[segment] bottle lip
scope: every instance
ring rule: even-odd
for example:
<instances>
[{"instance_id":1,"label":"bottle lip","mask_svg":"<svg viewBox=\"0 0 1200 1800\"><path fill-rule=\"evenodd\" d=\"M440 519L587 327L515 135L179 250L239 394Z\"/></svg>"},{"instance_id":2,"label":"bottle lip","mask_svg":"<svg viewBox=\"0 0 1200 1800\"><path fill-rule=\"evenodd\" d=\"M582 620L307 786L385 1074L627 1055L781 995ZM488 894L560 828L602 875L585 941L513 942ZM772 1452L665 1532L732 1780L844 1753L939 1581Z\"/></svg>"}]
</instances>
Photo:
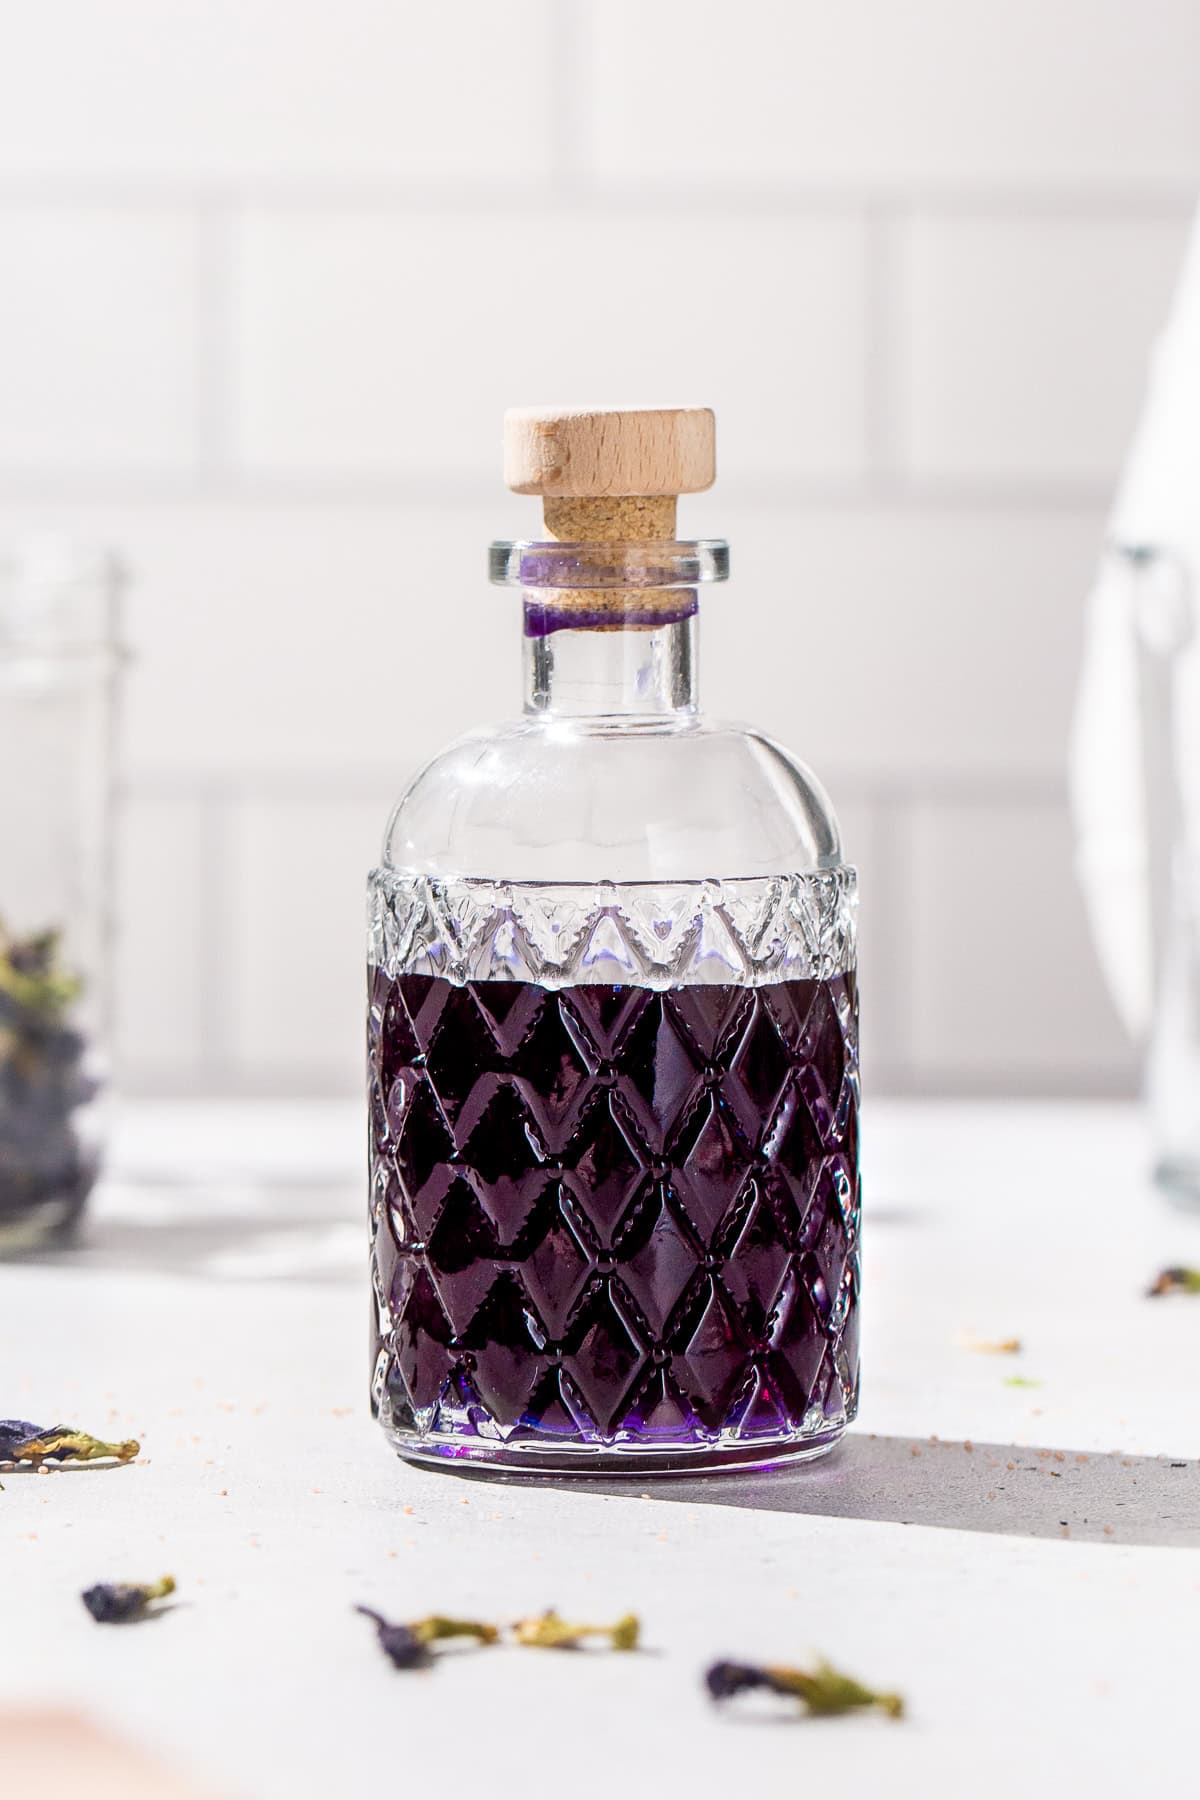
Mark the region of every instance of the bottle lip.
<instances>
[{"instance_id":1,"label":"bottle lip","mask_svg":"<svg viewBox=\"0 0 1200 1800\"><path fill-rule=\"evenodd\" d=\"M488 550L489 581L495 585L527 589L640 590L680 589L724 581L729 575L729 547L724 540L574 543L554 541L493 541Z\"/></svg>"}]
</instances>

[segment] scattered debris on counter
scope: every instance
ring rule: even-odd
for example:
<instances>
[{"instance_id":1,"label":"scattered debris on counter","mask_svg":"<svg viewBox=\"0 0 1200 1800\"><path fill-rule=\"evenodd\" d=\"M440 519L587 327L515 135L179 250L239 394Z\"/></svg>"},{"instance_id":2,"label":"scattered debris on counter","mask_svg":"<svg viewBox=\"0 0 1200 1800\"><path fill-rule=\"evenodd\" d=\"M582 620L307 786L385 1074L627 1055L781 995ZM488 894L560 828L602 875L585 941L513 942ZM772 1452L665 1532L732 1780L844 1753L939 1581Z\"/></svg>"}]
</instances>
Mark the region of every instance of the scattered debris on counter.
<instances>
[{"instance_id":1,"label":"scattered debris on counter","mask_svg":"<svg viewBox=\"0 0 1200 1800\"><path fill-rule=\"evenodd\" d=\"M434 1615L409 1623L391 1623L373 1609L359 1604L355 1609L374 1622L381 1647L396 1668L409 1669L427 1668L434 1659L432 1647L436 1641L452 1638L471 1638L486 1646L505 1641L502 1628L489 1624ZM639 1646L640 1626L637 1616L628 1614L611 1626L569 1623L552 1610L514 1622L510 1641L516 1646L568 1650L579 1649L586 1639L606 1638L614 1651L633 1651Z\"/></svg>"},{"instance_id":2,"label":"scattered debris on counter","mask_svg":"<svg viewBox=\"0 0 1200 1800\"><path fill-rule=\"evenodd\" d=\"M557 1649L578 1649L585 1639L601 1637L607 1638L613 1651L631 1651L637 1649L640 1635L640 1622L634 1614L625 1615L610 1626L567 1623L552 1609L540 1615L518 1621L514 1628L515 1642L521 1646Z\"/></svg>"},{"instance_id":3,"label":"scattered debris on counter","mask_svg":"<svg viewBox=\"0 0 1200 1800\"><path fill-rule=\"evenodd\" d=\"M1183 1266L1163 1268L1147 1290L1147 1297L1161 1297L1173 1294L1200 1294L1200 1268Z\"/></svg>"},{"instance_id":4,"label":"scattered debris on counter","mask_svg":"<svg viewBox=\"0 0 1200 1800\"><path fill-rule=\"evenodd\" d=\"M127 1623L146 1617L148 1607L154 1602L172 1595L177 1590L174 1576L167 1575L157 1582L148 1584L97 1584L85 1591L80 1598L96 1623Z\"/></svg>"},{"instance_id":5,"label":"scattered debris on counter","mask_svg":"<svg viewBox=\"0 0 1200 1800\"><path fill-rule=\"evenodd\" d=\"M832 1716L876 1708L893 1720L904 1716L904 1700L897 1693L876 1691L839 1672L824 1659L819 1659L812 1672L778 1665L760 1665L721 1661L710 1666L705 1678L709 1694L714 1701L723 1702L745 1692L760 1690L800 1701L808 1713L817 1716Z\"/></svg>"},{"instance_id":6,"label":"scattered debris on counter","mask_svg":"<svg viewBox=\"0 0 1200 1800\"><path fill-rule=\"evenodd\" d=\"M963 1332L958 1334L956 1341L960 1348L977 1354L994 1355L1018 1355L1023 1347L1019 1337L987 1338L979 1336L973 1332Z\"/></svg>"},{"instance_id":7,"label":"scattered debris on counter","mask_svg":"<svg viewBox=\"0 0 1200 1800\"><path fill-rule=\"evenodd\" d=\"M374 1623L381 1648L396 1668L409 1669L427 1667L433 1659L431 1646L435 1641L466 1637L484 1645L494 1644L500 1636L497 1628L489 1624L434 1615L408 1623L393 1623L371 1608L359 1604L355 1610L368 1618Z\"/></svg>"},{"instance_id":8,"label":"scattered debris on counter","mask_svg":"<svg viewBox=\"0 0 1200 1800\"><path fill-rule=\"evenodd\" d=\"M141 1446L137 1440L108 1442L66 1425L39 1427L29 1421L0 1420L0 1464L40 1464L44 1462L90 1462L109 1460L120 1463L129 1462L139 1455Z\"/></svg>"}]
</instances>

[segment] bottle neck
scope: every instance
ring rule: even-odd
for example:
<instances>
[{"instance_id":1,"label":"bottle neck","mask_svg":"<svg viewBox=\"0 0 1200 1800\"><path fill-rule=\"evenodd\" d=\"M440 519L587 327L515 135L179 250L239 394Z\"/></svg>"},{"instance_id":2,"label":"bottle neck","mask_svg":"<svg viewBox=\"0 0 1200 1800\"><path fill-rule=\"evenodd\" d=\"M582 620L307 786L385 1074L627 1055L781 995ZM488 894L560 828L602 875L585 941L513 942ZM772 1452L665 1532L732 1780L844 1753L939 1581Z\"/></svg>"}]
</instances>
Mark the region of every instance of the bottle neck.
<instances>
[{"instance_id":1,"label":"bottle neck","mask_svg":"<svg viewBox=\"0 0 1200 1800\"><path fill-rule=\"evenodd\" d=\"M609 539L594 541L493 542L488 555L492 582L522 590L524 617L525 714L550 719L593 719L632 724L685 723L697 713L697 591L700 585L726 579L729 549L721 540Z\"/></svg>"},{"instance_id":2,"label":"bottle neck","mask_svg":"<svg viewBox=\"0 0 1200 1800\"><path fill-rule=\"evenodd\" d=\"M649 723L686 720L697 712L697 612L694 592L676 591L669 610L595 614L560 610L552 605L553 596L527 590L524 608L525 713L548 718L586 718Z\"/></svg>"}]
</instances>

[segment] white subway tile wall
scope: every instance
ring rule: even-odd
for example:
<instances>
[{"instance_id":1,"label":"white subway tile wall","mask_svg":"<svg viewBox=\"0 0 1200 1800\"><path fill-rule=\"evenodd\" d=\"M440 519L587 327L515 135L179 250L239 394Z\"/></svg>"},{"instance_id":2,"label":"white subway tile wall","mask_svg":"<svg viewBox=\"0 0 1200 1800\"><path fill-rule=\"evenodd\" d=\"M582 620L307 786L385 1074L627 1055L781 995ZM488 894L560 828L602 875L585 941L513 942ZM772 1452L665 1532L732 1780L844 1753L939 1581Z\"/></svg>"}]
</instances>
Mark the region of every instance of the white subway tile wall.
<instances>
[{"instance_id":1,"label":"white subway tile wall","mask_svg":"<svg viewBox=\"0 0 1200 1800\"><path fill-rule=\"evenodd\" d=\"M1144 379L1146 346L1161 323L1163 297L1181 255L1178 221L1170 218L976 218L953 215L915 219L905 235L895 266L898 446L901 465L912 477L948 484L995 480L1018 484L1103 484L1120 456ZM1100 346L1110 363L1098 379L1096 361Z\"/></svg>"},{"instance_id":2,"label":"white subway tile wall","mask_svg":"<svg viewBox=\"0 0 1200 1800\"><path fill-rule=\"evenodd\" d=\"M153 205L135 210L77 204L40 206L33 200L0 205L0 472L46 480L68 473L189 476L194 472L199 405L196 380L199 351L200 261L197 222L188 208Z\"/></svg>"},{"instance_id":3,"label":"white subway tile wall","mask_svg":"<svg viewBox=\"0 0 1200 1800\"><path fill-rule=\"evenodd\" d=\"M1053 1092L1061 1088L1067 1067L1082 1089L1112 1073L1112 1038L1107 1001L1093 978L1093 955L1079 916L1069 842L1060 805L1031 796L1021 803L1010 799L982 808L972 802L920 803L909 814L900 852L907 865L907 913L900 999L908 1023L911 1076L920 1086L952 1092L975 1091L981 1083Z\"/></svg>"},{"instance_id":4,"label":"white subway tile wall","mask_svg":"<svg viewBox=\"0 0 1200 1800\"><path fill-rule=\"evenodd\" d=\"M597 174L637 182L647 177L691 184L740 180L828 184L852 197L855 186L880 187L905 197L913 188L968 191L977 184L1071 182L1100 188L1133 182L1194 181L1200 144L1200 67L1193 0L918 0L903 6L888 0L742 0L579 0L585 28L580 48L582 152Z\"/></svg>"},{"instance_id":5,"label":"white subway tile wall","mask_svg":"<svg viewBox=\"0 0 1200 1800\"><path fill-rule=\"evenodd\" d=\"M855 217L814 217L796 231L787 220L747 220L732 214L705 224L667 211L612 215L569 206L405 212L390 208L250 209L239 217L233 251L233 455L243 473L263 477L419 479L438 486L468 477L496 483L498 422L513 393L693 395L699 383L721 418L720 455L742 480L854 479L866 457L866 225Z\"/></svg>"},{"instance_id":6,"label":"white subway tile wall","mask_svg":"<svg viewBox=\"0 0 1200 1800\"><path fill-rule=\"evenodd\" d=\"M453 9L403 0L67 0L42 8L0 3L0 534L59 529L119 546L133 570L118 984L119 1068L131 1088L353 1091L361 1068L362 877L405 776L443 739L516 703L519 648L512 600L486 588L482 552L490 536L536 532L536 509L500 488L499 413L516 400L678 398L710 400L720 413L720 486L685 503L683 529L732 538L735 580L706 602L704 684L712 708L755 717L814 763L841 806L847 850L862 865L865 1071L874 1089L1091 1093L1128 1088L1135 1070L1096 973L1072 876L1063 762L1086 590L1115 473L1181 250L1200 164L1200 10L1189 0L853 0L839 8L792 0L461 0Z\"/></svg>"},{"instance_id":7,"label":"white subway tile wall","mask_svg":"<svg viewBox=\"0 0 1200 1800\"><path fill-rule=\"evenodd\" d=\"M342 1064L347 1048L361 1043L365 1001L363 942L358 931L330 930L331 922L365 916L363 872L376 860L388 803L381 790L362 799L315 794L295 798L280 790L244 794L233 807L227 851L232 888L238 903L230 912L228 981L230 1074L237 1080L270 1071L272 1086L285 1090L319 1086Z\"/></svg>"},{"instance_id":8,"label":"white subway tile wall","mask_svg":"<svg viewBox=\"0 0 1200 1800\"><path fill-rule=\"evenodd\" d=\"M549 110L539 100L552 78L554 0L459 0L453 6L388 0L143 0L58 0L44 8L7 0L3 7L5 55L0 63L0 164L6 172L162 182L218 181L234 190L245 181L294 181L317 186L344 179L545 178L552 164Z\"/></svg>"}]
</instances>

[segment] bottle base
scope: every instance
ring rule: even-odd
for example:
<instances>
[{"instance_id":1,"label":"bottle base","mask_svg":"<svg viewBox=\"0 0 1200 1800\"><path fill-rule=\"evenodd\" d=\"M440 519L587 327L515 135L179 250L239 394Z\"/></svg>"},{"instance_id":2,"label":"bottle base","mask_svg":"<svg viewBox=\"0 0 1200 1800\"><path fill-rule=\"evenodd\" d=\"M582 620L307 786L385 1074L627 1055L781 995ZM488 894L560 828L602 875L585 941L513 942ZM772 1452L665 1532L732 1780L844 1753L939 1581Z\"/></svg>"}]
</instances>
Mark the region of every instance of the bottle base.
<instances>
[{"instance_id":1,"label":"bottle base","mask_svg":"<svg viewBox=\"0 0 1200 1800\"><path fill-rule=\"evenodd\" d=\"M505 1475L596 1477L668 1477L767 1468L784 1463L813 1461L832 1453L844 1435L848 1421L842 1421L810 1434L793 1433L773 1438L719 1438L700 1443L662 1445L628 1442L604 1446L584 1443L551 1447L543 1443L494 1441L431 1433L419 1436L388 1429L387 1437L400 1457L420 1464L494 1470Z\"/></svg>"}]
</instances>

